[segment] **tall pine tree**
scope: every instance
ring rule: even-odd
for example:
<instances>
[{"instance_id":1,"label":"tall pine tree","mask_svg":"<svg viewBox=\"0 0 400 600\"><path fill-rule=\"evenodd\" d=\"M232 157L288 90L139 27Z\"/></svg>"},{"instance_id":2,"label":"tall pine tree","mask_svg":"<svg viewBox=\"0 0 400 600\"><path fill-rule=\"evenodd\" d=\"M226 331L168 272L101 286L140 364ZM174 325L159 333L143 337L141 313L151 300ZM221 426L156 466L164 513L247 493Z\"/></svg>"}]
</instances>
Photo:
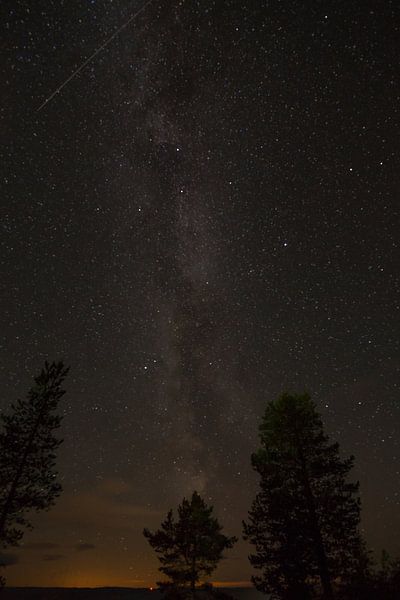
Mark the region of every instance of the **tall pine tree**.
<instances>
[{"instance_id":1,"label":"tall pine tree","mask_svg":"<svg viewBox=\"0 0 400 600\"><path fill-rule=\"evenodd\" d=\"M324 431L321 419L308 395L285 395L268 404L260 429L261 448L252 458L252 465L260 476L260 489L249 512L249 519L244 525L244 535L255 547L255 553L249 556L250 563L262 574L252 577L256 588L278 599L284 598L296 600L311 598L316 588L321 587L323 598L329 600L334 597L333 584L345 584L356 574L363 545L359 532L360 512L360 501L358 495L358 483L348 483L347 477L353 465L353 457L342 459L339 454L339 444L330 442Z\"/></svg>"},{"instance_id":2,"label":"tall pine tree","mask_svg":"<svg viewBox=\"0 0 400 600\"><path fill-rule=\"evenodd\" d=\"M62 441L55 437L54 433L60 425L61 418L56 413L59 401L65 392L61 386L68 371L61 362L50 364L46 362L39 375L34 379L35 384L30 390L26 399L13 404L10 411L0 415L0 548L18 544L23 534L23 529L31 527L27 515L29 511L37 511L49 508L61 491L61 487L57 480L55 468L56 450Z\"/></svg>"},{"instance_id":3,"label":"tall pine tree","mask_svg":"<svg viewBox=\"0 0 400 600\"><path fill-rule=\"evenodd\" d=\"M162 565L159 570L170 578L170 582L157 582L165 591L183 592L188 589L194 597L196 585L202 577L211 575L222 558L224 550L232 547L237 540L233 537L227 537L222 532L222 528L217 519L212 515L213 507L207 506L199 494L195 491L190 500L184 498L178 509L178 520L174 518L172 510L168 512L166 519L161 523L161 528L152 534L147 528L143 533L158 555Z\"/></svg>"}]
</instances>

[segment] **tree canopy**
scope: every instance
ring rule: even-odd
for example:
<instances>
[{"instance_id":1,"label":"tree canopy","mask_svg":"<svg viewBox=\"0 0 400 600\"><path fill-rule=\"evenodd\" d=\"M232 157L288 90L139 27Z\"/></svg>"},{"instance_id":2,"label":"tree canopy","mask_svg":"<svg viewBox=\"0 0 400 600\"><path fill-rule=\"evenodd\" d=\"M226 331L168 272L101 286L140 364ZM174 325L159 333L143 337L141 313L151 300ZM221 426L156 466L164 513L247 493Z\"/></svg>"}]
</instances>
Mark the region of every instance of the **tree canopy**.
<instances>
[{"instance_id":1,"label":"tree canopy","mask_svg":"<svg viewBox=\"0 0 400 600\"><path fill-rule=\"evenodd\" d=\"M46 362L39 375L33 379L35 384L29 391L26 399L17 401L8 412L0 415L0 547L16 545L23 535L23 529L31 527L26 513L33 510L37 511L47 509L53 504L61 489L55 468L56 451L61 442L53 433L60 427L61 418L56 412L60 398L65 394L62 385L68 371L61 362L50 364Z\"/></svg>"},{"instance_id":2,"label":"tree canopy","mask_svg":"<svg viewBox=\"0 0 400 600\"><path fill-rule=\"evenodd\" d=\"M244 527L244 535L255 547L255 552L248 557L252 565L261 573L252 578L256 588L277 598L292 598L297 600L311 598L314 590L320 586L325 599L333 598L333 581L339 581L343 584L351 579L358 570L363 547L359 532L360 512L360 501L358 495L358 483L348 483L347 477L353 465L353 457L342 459L339 453L339 444L330 442L325 433L320 416L308 394L292 395L284 394L277 400L268 404L260 428L261 449L252 456L252 465L260 476L260 489L256 496Z\"/></svg>"},{"instance_id":3,"label":"tree canopy","mask_svg":"<svg viewBox=\"0 0 400 600\"><path fill-rule=\"evenodd\" d=\"M224 550L231 548L237 540L233 537L227 537L222 532L222 527L213 515L213 507L207 505L195 490L190 500L185 498L178 507L178 517L175 521L172 509L168 513L166 518L161 524L161 528L153 533L144 528L144 535L156 552L162 565L159 570L169 578L170 582L159 582L158 585L165 589L172 585L176 589L182 589L189 588L194 595L196 584L204 577L211 575L222 558Z\"/></svg>"}]
</instances>

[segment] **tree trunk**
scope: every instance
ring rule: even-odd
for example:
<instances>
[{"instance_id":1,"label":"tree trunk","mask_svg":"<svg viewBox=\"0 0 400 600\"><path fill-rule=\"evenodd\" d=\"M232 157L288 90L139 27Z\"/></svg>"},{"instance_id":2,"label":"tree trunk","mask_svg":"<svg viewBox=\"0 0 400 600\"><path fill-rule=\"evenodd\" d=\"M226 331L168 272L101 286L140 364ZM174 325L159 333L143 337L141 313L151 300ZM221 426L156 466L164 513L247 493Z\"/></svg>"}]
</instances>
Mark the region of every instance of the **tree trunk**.
<instances>
[{"instance_id":1,"label":"tree trunk","mask_svg":"<svg viewBox=\"0 0 400 600\"><path fill-rule=\"evenodd\" d=\"M195 600L196 593L195 590L196 583L195 570L195 566L196 566L195 562L195 558L192 558L192 563L191 567L192 569L191 586L191 590L192 600Z\"/></svg>"},{"instance_id":2,"label":"tree trunk","mask_svg":"<svg viewBox=\"0 0 400 600\"><path fill-rule=\"evenodd\" d=\"M301 463L304 489L309 511L311 532L314 539L316 552L316 556L323 593L324 600L334 600L333 592L326 554L316 512L314 496L313 495L309 480L304 457L300 447L299 449L299 455Z\"/></svg>"}]
</instances>

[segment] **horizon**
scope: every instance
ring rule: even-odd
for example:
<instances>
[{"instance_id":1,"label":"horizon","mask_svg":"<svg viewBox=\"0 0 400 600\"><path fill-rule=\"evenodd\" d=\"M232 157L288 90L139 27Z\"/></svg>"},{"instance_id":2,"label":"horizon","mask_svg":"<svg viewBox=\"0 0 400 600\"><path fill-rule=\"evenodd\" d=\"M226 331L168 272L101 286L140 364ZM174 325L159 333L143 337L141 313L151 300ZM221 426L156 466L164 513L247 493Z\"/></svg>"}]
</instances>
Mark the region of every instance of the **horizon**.
<instances>
[{"instance_id":1,"label":"horizon","mask_svg":"<svg viewBox=\"0 0 400 600\"><path fill-rule=\"evenodd\" d=\"M153 587L127 586L116 585L111 586L105 585L84 587L68 586L42 586L22 585L17 586L6 586L9 588L26 588L35 589L39 588L48 589L119 589L128 589L143 590L151 592L161 591L157 586ZM251 589L255 589L251 582L230 582L210 582L214 587L218 588ZM201 584L197 587L201 588Z\"/></svg>"}]
</instances>

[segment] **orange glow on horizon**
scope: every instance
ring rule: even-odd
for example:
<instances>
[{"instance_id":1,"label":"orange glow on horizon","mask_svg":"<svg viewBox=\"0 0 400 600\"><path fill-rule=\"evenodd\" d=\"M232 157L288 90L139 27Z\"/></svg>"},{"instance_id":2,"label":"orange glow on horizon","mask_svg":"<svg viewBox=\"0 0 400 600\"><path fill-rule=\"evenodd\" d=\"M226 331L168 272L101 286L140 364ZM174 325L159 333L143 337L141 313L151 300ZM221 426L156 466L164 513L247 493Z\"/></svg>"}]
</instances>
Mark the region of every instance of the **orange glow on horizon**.
<instances>
[{"instance_id":1,"label":"orange glow on horizon","mask_svg":"<svg viewBox=\"0 0 400 600\"><path fill-rule=\"evenodd\" d=\"M35 579L31 581L27 581L20 587L65 588L88 588L93 589L97 588L112 587L119 588L117 587L136 588L142 589L145 588L149 589L150 583L145 580L131 578L133 579L124 578L116 574L114 576L110 573L91 571L87 571L84 573L76 573L62 576L59 578L52 578L51 581L39 581ZM9 584L13 585L13 582L9 579Z\"/></svg>"},{"instance_id":2,"label":"orange glow on horizon","mask_svg":"<svg viewBox=\"0 0 400 600\"><path fill-rule=\"evenodd\" d=\"M216 581L212 582L213 586L218 587L239 587L243 588L252 587L252 586L251 582L247 580L248 581Z\"/></svg>"},{"instance_id":3,"label":"orange glow on horizon","mask_svg":"<svg viewBox=\"0 0 400 600\"><path fill-rule=\"evenodd\" d=\"M95 576L86 576L74 577L67 582L49 585L39 585L39 587L46 589L60 588L65 589L97 589L109 587L110 588L120 588L143 589L150 591L158 591L158 586L150 586L141 580L114 581L109 579L105 580L101 580ZM250 581L216 581L211 584L217 588L251 588L252 586ZM31 584L19 586L23 588L38 587L37 582L33 585Z\"/></svg>"},{"instance_id":4,"label":"orange glow on horizon","mask_svg":"<svg viewBox=\"0 0 400 600\"><path fill-rule=\"evenodd\" d=\"M79 588L83 589L86 588L92 589L108 587L123 587L135 589L146 589L149 591L156 591L158 587L140 579L121 580L120 576L115 578L94 573L87 574L72 575L60 582L39 586L45 588L52 588L57 587L70 589ZM214 587L219 588L248 588L252 587L250 581L246 580L240 581L231 580L229 581L215 581L211 582ZM29 584L25 587L31 587Z\"/></svg>"}]
</instances>

